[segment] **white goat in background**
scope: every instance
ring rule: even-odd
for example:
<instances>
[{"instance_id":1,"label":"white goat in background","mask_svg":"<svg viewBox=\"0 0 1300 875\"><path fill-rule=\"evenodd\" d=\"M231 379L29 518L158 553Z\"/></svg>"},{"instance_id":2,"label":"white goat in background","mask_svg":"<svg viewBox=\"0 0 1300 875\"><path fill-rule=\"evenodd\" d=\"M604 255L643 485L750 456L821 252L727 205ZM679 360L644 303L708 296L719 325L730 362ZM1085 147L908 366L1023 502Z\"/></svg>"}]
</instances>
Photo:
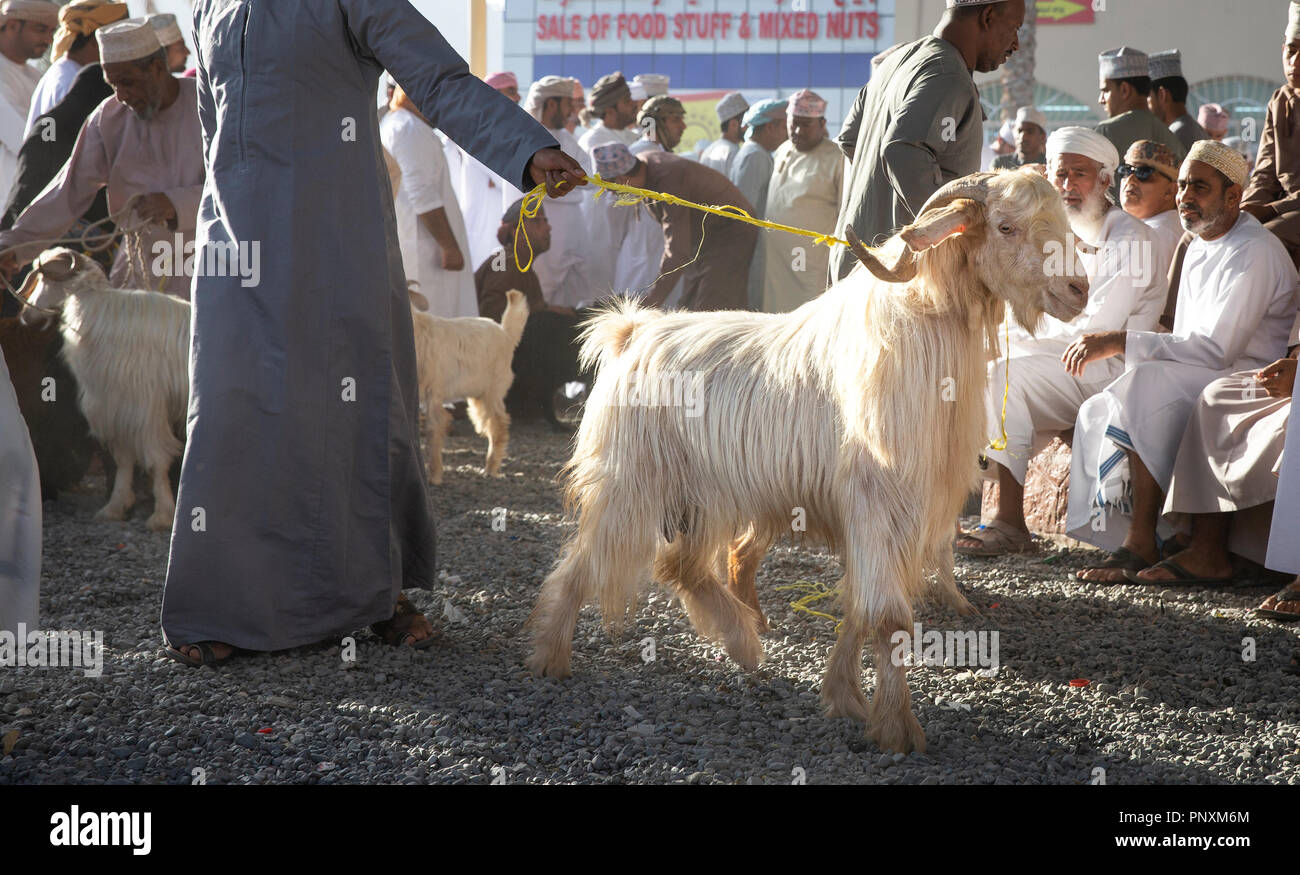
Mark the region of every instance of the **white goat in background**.
<instances>
[{"instance_id":1,"label":"white goat in background","mask_svg":"<svg viewBox=\"0 0 1300 875\"><path fill-rule=\"evenodd\" d=\"M78 383L80 406L92 433L112 456L117 472L109 502L95 516L101 520L123 520L135 501L133 482L136 463L151 475L155 506L146 526L155 531L171 530L176 504L169 479L169 467L184 446L177 433L183 433L189 393L188 370L191 307L187 301L153 291L113 288L99 265L90 258L67 248L48 249L38 259L19 293L31 306L23 309L20 319L30 325L46 318L36 309L60 312L60 326L64 339L62 354Z\"/></svg>"},{"instance_id":2,"label":"white goat in background","mask_svg":"<svg viewBox=\"0 0 1300 875\"><path fill-rule=\"evenodd\" d=\"M647 575L675 590L699 633L721 639L731 657L748 670L760 662L759 614L720 581L719 557L748 532L738 552L759 557L803 509L808 536L840 552L846 575L841 582L844 623L823 681L822 700L829 714L862 720L880 747L894 751L924 750L925 734L912 711L904 666L891 664L891 633L911 630L913 604L924 590L923 572L949 558L950 601L964 601L950 580L952 522L977 480L977 458L987 439L984 400L988 355L1007 306L1026 329L1034 329L1043 313L1071 320L1086 304L1087 282L1072 276L1050 276L1045 260L1052 247L1073 245L1060 196L1042 176L1014 172L966 177L938 191L915 222L879 251L897 257L891 267L851 236L855 253L866 266L792 313L775 315L734 312L667 314L625 301L590 321L582 354L599 367L566 475L566 506L578 515L577 528L543 586L529 622L534 636L528 667L537 675L568 676L575 624L582 604L598 597L607 626L618 631ZM638 397L628 390L688 381L699 403L689 406ZM878 683L870 706L860 686L862 648L872 641Z\"/></svg>"},{"instance_id":3,"label":"white goat in background","mask_svg":"<svg viewBox=\"0 0 1300 875\"><path fill-rule=\"evenodd\" d=\"M486 475L496 477L501 476L501 465L508 445L510 418L503 401L514 379L512 360L528 319L528 306L523 293L513 290L507 292L507 304L500 323L482 317L441 318L422 311L423 295L408 289L411 301L420 399L426 409L427 463L430 483L441 484L443 471L442 454L443 441L451 420L451 414L442 406L444 402L467 398L469 417L477 433L487 436L489 445L485 463Z\"/></svg>"}]
</instances>

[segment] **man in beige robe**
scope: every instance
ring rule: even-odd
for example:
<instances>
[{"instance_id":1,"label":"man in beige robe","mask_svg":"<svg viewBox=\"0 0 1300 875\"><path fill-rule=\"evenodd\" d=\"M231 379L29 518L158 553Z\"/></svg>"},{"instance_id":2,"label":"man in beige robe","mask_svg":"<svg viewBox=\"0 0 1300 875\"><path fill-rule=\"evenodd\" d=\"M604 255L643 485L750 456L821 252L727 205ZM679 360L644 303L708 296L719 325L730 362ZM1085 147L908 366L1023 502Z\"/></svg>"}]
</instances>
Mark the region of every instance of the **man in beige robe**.
<instances>
[{"instance_id":1,"label":"man in beige robe","mask_svg":"<svg viewBox=\"0 0 1300 875\"><path fill-rule=\"evenodd\" d=\"M167 67L165 52L148 21L132 18L97 30L104 75L116 95L104 101L84 123L69 161L40 196L25 209L11 229L0 234L0 250L16 248L0 260L0 270L10 274L17 264L33 260L56 239L62 238L87 211L101 188L106 188L110 213L121 213L131 203L132 211L119 223L140 225L122 240L109 280L119 287L152 289L188 299L193 270L224 270L254 283L261 251L250 243L238 253L195 252L193 244L205 172L196 80L173 77Z\"/></svg>"},{"instance_id":2,"label":"man in beige robe","mask_svg":"<svg viewBox=\"0 0 1300 875\"><path fill-rule=\"evenodd\" d=\"M1253 215L1281 240L1296 265L1300 268L1300 128L1296 125L1300 114L1300 4L1290 4L1290 17L1285 36L1283 67L1285 82L1270 98L1250 184L1243 198L1242 209Z\"/></svg>"},{"instance_id":3,"label":"man in beige robe","mask_svg":"<svg viewBox=\"0 0 1300 875\"><path fill-rule=\"evenodd\" d=\"M774 156L774 169L768 188L765 215L768 221L825 234L834 232L843 187L844 157L833 141L826 137L825 100L812 91L802 90L790 96L788 103L789 140L778 147ZM771 313L788 312L817 297L827 288L830 250L806 237L782 231L767 231L761 242L764 248L764 278L763 311Z\"/></svg>"}]
</instances>

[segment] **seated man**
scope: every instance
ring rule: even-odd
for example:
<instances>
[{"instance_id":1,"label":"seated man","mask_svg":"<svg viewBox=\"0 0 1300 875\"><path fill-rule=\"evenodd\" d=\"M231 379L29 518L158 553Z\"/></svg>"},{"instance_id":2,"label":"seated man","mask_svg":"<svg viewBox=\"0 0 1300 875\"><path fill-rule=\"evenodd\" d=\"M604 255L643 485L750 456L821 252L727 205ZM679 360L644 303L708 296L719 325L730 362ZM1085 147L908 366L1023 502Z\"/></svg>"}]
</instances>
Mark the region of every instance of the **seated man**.
<instances>
[{"instance_id":1,"label":"seated man","mask_svg":"<svg viewBox=\"0 0 1300 875\"><path fill-rule=\"evenodd\" d=\"M1278 492L1277 471L1281 461L1296 373L1296 353L1300 351L1300 318L1292 330L1290 355L1258 371L1245 371L1215 380L1201 393L1179 447L1164 512L1178 528L1191 531L1187 547L1147 570L1125 573L1132 582L1211 585L1231 583L1235 572L1229 553L1229 531L1243 510L1273 504ZM1264 563L1263 544L1256 543L1250 552L1239 549L1249 559Z\"/></svg>"},{"instance_id":2,"label":"seated man","mask_svg":"<svg viewBox=\"0 0 1300 875\"><path fill-rule=\"evenodd\" d=\"M1015 133L1016 149L1013 153L999 156L993 161L992 170L1012 169L1031 164L1045 164L1047 159L1045 150L1047 138L1045 113L1035 107L1020 107L1017 112L1015 122Z\"/></svg>"},{"instance_id":3,"label":"seated man","mask_svg":"<svg viewBox=\"0 0 1300 875\"><path fill-rule=\"evenodd\" d=\"M1096 331L1153 330L1166 298L1165 273L1152 270L1152 232L1145 224L1109 203L1106 195L1120 159L1113 145L1103 135L1081 127L1065 127L1053 133L1047 143L1048 175L1062 195L1074 235L1098 248L1095 253L1078 255L1091 284L1086 310L1070 324L1047 316L1036 337L1013 327L1008 355L991 365L987 397L989 435L1002 432L1004 391L1006 447L984 453L992 463L988 474L999 483L998 504L994 518L975 532L957 539L955 551L967 555L989 556L1021 551L1033 544L1023 513L1024 484L1029 460L1061 430L1072 428L1080 405L1123 373L1123 361L1115 357L1084 376L1068 374L1061 361L1062 354L1078 336ZM1063 267L1073 263L1075 253L1066 253Z\"/></svg>"},{"instance_id":4,"label":"seated man","mask_svg":"<svg viewBox=\"0 0 1300 875\"><path fill-rule=\"evenodd\" d=\"M1253 217L1240 211L1240 197L1246 181L1246 163L1238 152L1213 140L1198 141L1179 171L1180 215L1185 228L1196 236L1186 254L1172 334L1128 330L1085 334L1066 349L1063 359L1070 373L1082 377L1090 364L1125 355L1126 373L1081 406L1074 434L1067 529L1071 536L1114 551L1108 561L1077 573L1078 579L1101 583L1123 582L1125 570L1137 572L1158 562L1157 525L1179 446L1197 398L1212 381L1242 370L1261 368L1283 356L1297 308L1300 280L1282 244Z\"/></svg>"},{"instance_id":5,"label":"seated man","mask_svg":"<svg viewBox=\"0 0 1300 875\"><path fill-rule=\"evenodd\" d=\"M1163 276L1167 276L1177 247L1185 232L1178 215L1176 198L1177 190L1178 164L1173 154L1164 145L1148 140L1139 140L1130 147L1117 173L1120 180L1121 202L1125 211L1134 217L1141 220L1151 229L1154 248L1154 261L1153 270Z\"/></svg>"},{"instance_id":6,"label":"seated man","mask_svg":"<svg viewBox=\"0 0 1300 875\"><path fill-rule=\"evenodd\" d=\"M535 257L550 248L550 227L543 209L533 218L523 217L524 224L516 237L523 200L518 198L502 217L497 236L502 246L490 255L474 274L480 315L499 322L506 306L506 293L512 289L524 293L530 313L523 335L513 357L514 382L505 400L512 415L526 418L539 414L553 425L559 425L554 409L554 392L568 383L582 381L577 359L578 314L569 307L549 305L543 297L540 281L531 265L524 271L521 266L529 261L529 243Z\"/></svg>"},{"instance_id":7,"label":"seated man","mask_svg":"<svg viewBox=\"0 0 1300 875\"><path fill-rule=\"evenodd\" d=\"M1252 178L1243 198L1242 209L1256 217L1282 241L1295 264L1300 268L1300 132L1294 124L1300 104L1300 7L1292 2L1284 49L1284 70L1285 82L1272 96L1269 102Z\"/></svg>"},{"instance_id":8,"label":"seated man","mask_svg":"<svg viewBox=\"0 0 1300 875\"><path fill-rule=\"evenodd\" d=\"M749 267L757 241L756 227L719 216L704 216L686 207L651 201L647 209L662 223L665 239L658 279L644 303L649 306L662 306L678 280L679 268L683 285L681 306L690 310L746 309ZM597 146L592 153L597 171L605 180L669 194L694 203L735 206L752 215L754 207L724 175L699 163L668 152L644 152L634 157L621 142Z\"/></svg>"}]
</instances>

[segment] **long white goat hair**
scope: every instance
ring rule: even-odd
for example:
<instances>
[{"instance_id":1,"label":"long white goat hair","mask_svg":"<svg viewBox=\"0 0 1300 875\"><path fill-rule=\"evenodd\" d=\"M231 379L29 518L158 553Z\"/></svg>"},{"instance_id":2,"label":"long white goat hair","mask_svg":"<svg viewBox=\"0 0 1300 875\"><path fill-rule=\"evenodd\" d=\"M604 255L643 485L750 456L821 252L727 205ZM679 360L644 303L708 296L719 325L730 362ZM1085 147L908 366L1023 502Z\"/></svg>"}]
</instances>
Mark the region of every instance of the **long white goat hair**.
<instances>
[{"instance_id":1,"label":"long white goat hair","mask_svg":"<svg viewBox=\"0 0 1300 875\"><path fill-rule=\"evenodd\" d=\"M188 375L190 304L180 298L151 291L113 288L105 282L86 294L70 287L63 313L64 357L78 381L80 403L94 436L106 445L124 439L133 449L137 460L144 461L160 454L172 458L183 449L172 428L184 422L189 392ZM142 334L151 337L148 344L138 343Z\"/></svg>"},{"instance_id":2,"label":"long white goat hair","mask_svg":"<svg viewBox=\"0 0 1300 875\"><path fill-rule=\"evenodd\" d=\"M984 381L986 339L1001 320L1003 307L977 295L937 298L924 292L961 263L956 248L969 242L957 240L922 255L916 283L902 286L881 282L862 269L792 315L732 314L702 323L694 314L669 315L624 301L589 327L581 353L599 372L566 474L568 507L585 507L584 498L600 480L613 475L645 516L625 521L629 532L647 527L671 535L685 524L700 543L721 543L737 537L752 523L776 536L790 532L794 508L805 509L809 531L837 551L845 525L883 528L891 539L930 544L951 536L952 522L979 475L975 463L985 439L983 396L969 390L944 401L944 379ZM696 417L686 405L662 406L651 416L642 408L617 404L632 373L641 386L691 380L703 403ZM876 470L869 483L879 491L861 519L841 519L848 481L844 467L855 456ZM846 611L862 603L874 612L887 590L875 586L844 594ZM921 583L920 567L892 569L889 576ZM616 624L623 611L601 596L607 619ZM746 445L733 446L732 434L745 435ZM908 356L890 355L897 346L907 346ZM708 508L697 519L690 508Z\"/></svg>"},{"instance_id":3,"label":"long white goat hair","mask_svg":"<svg viewBox=\"0 0 1300 875\"><path fill-rule=\"evenodd\" d=\"M987 439L984 396L995 333L1009 304L1018 322L1032 330L1044 312L1071 319L1086 302L1086 283L1044 272L1046 244L1064 245L1069 229L1059 196L1043 178L1017 174L959 180L935 195L922 218L895 238L900 256L892 269L865 248L857 254L873 271L860 270L792 313L665 314L621 301L589 323L581 355L598 372L565 474L567 508L579 525L543 586L530 621L534 631L529 667L535 674L568 675L573 630L581 605L598 596L606 623L617 631L648 574L675 589L700 633L721 639L736 662L753 669L761 657L757 602L747 603L718 582L718 557L730 548L730 568L747 545L758 555L802 517L809 539L826 543L844 558L844 626L828 666L822 697L830 714L871 720L858 680L863 643L872 639L877 671L876 738L888 750L924 749L924 735L912 714L904 672L889 662L889 633L910 628L911 608L925 588L924 569L940 570L946 553L951 605L966 604L950 581L952 522L977 480L977 455ZM666 397L656 389L686 386Z\"/></svg>"},{"instance_id":4,"label":"long white goat hair","mask_svg":"<svg viewBox=\"0 0 1300 875\"><path fill-rule=\"evenodd\" d=\"M172 296L144 290L113 288L99 266L85 255L66 249L54 249L41 254L21 293L34 306L22 315L29 322L39 310L60 310L64 358L78 383L78 401L92 434L107 448L118 468L109 502L96 514L98 519L121 520L134 502L133 476L136 463L151 473L156 508L146 524L153 530L170 529L175 505L167 469L183 447L175 432L184 424L189 394L190 303Z\"/></svg>"}]
</instances>

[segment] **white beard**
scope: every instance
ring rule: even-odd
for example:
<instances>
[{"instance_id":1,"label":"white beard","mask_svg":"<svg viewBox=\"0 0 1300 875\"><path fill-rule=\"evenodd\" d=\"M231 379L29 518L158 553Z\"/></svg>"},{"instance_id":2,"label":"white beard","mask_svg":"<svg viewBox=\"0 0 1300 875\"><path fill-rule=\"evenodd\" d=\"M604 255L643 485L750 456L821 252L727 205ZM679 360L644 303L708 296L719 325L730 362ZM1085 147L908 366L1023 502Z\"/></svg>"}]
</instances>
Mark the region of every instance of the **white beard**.
<instances>
[{"instance_id":1,"label":"white beard","mask_svg":"<svg viewBox=\"0 0 1300 875\"><path fill-rule=\"evenodd\" d=\"M1078 208L1067 206L1066 211L1070 226L1074 234L1086 242L1095 245L1099 244L1101 231L1109 206L1104 189L1099 188Z\"/></svg>"}]
</instances>

